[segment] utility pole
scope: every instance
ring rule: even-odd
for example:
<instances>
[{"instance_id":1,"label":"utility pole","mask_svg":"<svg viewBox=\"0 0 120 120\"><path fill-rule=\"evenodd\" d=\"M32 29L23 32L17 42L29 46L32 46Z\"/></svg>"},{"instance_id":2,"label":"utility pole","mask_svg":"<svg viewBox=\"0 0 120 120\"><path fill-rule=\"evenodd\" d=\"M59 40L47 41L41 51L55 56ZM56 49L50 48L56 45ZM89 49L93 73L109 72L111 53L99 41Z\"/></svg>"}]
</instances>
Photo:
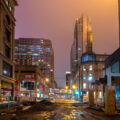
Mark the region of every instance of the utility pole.
<instances>
[{"instance_id":1,"label":"utility pole","mask_svg":"<svg viewBox=\"0 0 120 120\"><path fill-rule=\"evenodd\" d=\"M79 64L79 97L81 102L83 102L83 80L81 76L81 66Z\"/></svg>"},{"instance_id":2,"label":"utility pole","mask_svg":"<svg viewBox=\"0 0 120 120\"><path fill-rule=\"evenodd\" d=\"M81 76L81 102L83 102L83 76ZM82 73L81 72L81 74L82 74Z\"/></svg>"},{"instance_id":3,"label":"utility pole","mask_svg":"<svg viewBox=\"0 0 120 120\"><path fill-rule=\"evenodd\" d=\"M80 65L79 67L79 71L78 69L79 73L79 100L80 98L80 92L81 94L80 89Z\"/></svg>"}]
</instances>

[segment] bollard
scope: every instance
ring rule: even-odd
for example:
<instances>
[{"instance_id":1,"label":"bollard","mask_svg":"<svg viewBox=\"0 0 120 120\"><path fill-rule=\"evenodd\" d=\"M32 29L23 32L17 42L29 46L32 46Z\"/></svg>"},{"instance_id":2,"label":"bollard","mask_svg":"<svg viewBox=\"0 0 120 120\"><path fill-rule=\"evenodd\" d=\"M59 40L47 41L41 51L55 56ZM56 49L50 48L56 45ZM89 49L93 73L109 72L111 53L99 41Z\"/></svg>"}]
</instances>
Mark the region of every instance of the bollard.
<instances>
[{"instance_id":1,"label":"bollard","mask_svg":"<svg viewBox=\"0 0 120 120\"><path fill-rule=\"evenodd\" d=\"M10 94L9 92L8 101L8 112L10 109Z\"/></svg>"},{"instance_id":2,"label":"bollard","mask_svg":"<svg viewBox=\"0 0 120 120\"><path fill-rule=\"evenodd\" d=\"M106 94L105 99L105 113L108 115L115 115L115 87L113 86L106 86L105 90Z\"/></svg>"},{"instance_id":3,"label":"bollard","mask_svg":"<svg viewBox=\"0 0 120 120\"><path fill-rule=\"evenodd\" d=\"M89 90L89 106L92 107L94 106L94 91L93 90Z\"/></svg>"}]
</instances>

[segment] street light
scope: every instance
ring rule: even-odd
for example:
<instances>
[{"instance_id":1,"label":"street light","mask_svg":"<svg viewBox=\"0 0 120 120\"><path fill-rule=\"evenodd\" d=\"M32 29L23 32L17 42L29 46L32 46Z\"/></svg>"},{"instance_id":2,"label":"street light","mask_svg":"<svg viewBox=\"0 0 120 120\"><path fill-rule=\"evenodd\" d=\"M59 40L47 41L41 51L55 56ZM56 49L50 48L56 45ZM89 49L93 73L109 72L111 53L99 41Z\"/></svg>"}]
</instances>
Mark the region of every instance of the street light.
<instances>
[{"instance_id":1,"label":"street light","mask_svg":"<svg viewBox=\"0 0 120 120\"><path fill-rule=\"evenodd\" d=\"M49 79L47 78L44 80L47 82L49 82Z\"/></svg>"},{"instance_id":2,"label":"street light","mask_svg":"<svg viewBox=\"0 0 120 120\"><path fill-rule=\"evenodd\" d=\"M76 88L76 86L74 85L72 85L72 89L75 90Z\"/></svg>"},{"instance_id":3,"label":"street light","mask_svg":"<svg viewBox=\"0 0 120 120\"><path fill-rule=\"evenodd\" d=\"M73 92L72 96L74 96L74 92L76 88L76 86L74 85L72 85Z\"/></svg>"},{"instance_id":4,"label":"street light","mask_svg":"<svg viewBox=\"0 0 120 120\"><path fill-rule=\"evenodd\" d=\"M65 86L65 89L68 90L68 86Z\"/></svg>"},{"instance_id":5,"label":"street light","mask_svg":"<svg viewBox=\"0 0 120 120\"><path fill-rule=\"evenodd\" d=\"M66 84L65 89L66 91L65 92L67 95L68 98L68 88L69 88Z\"/></svg>"}]
</instances>

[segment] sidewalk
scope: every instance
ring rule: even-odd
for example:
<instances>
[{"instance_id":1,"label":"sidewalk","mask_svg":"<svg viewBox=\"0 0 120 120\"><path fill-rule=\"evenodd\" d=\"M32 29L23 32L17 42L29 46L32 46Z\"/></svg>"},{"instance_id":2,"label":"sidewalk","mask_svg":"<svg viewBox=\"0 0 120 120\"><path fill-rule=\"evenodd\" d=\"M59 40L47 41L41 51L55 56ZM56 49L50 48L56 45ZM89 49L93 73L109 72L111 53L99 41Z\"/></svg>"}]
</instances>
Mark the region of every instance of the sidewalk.
<instances>
[{"instance_id":1,"label":"sidewalk","mask_svg":"<svg viewBox=\"0 0 120 120\"><path fill-rule=\"evenodd\" d=\"M2 101L4 102L0 102L0 108L4 108L8 107L8 101ZM13 106L17 104L18 103L14 101L10 101L10 106Z\"/></svg>"}]
</instances>

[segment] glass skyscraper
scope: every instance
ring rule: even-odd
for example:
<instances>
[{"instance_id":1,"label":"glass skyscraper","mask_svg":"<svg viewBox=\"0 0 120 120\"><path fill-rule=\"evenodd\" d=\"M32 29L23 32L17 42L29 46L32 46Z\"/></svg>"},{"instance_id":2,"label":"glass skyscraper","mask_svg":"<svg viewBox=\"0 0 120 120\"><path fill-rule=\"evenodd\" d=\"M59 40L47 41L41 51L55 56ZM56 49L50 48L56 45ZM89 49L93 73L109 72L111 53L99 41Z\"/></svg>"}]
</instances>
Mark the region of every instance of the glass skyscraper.
<instances>
[{"instance_id":1,"label":"glass skyscraper","mask_svg":"<svg viewBox=\"0 0 120 120\"><path fill-rule=\"evenodd\" d=\"M92 31L91 22L89 20L87 15L82 15L82 17L78 19L77 17L74 30L74 41L72 45L71 52L71 72L73 76L74 76L74 75L77 71L79 66L81 63L81 57L83 53L88 52L92 52Z\"/></svg>"}]
</instances>

